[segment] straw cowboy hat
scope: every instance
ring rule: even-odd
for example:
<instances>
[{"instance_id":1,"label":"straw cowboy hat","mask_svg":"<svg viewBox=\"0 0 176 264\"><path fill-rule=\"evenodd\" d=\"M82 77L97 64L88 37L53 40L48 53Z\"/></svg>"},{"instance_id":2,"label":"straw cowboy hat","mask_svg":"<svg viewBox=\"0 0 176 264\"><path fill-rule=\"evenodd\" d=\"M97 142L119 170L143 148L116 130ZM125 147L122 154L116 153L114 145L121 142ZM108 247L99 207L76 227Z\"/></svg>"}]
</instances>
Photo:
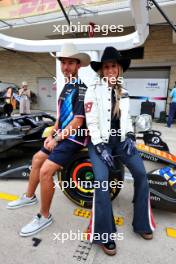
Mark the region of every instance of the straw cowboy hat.
<instances>
[{"instance_id":1,"label":"straw cowboy hat","mask_svg":"<svg viewBox=\"0 0 176 264\"><path fill-rule=\"evenodd\" d=\"M75 45L71 43L67 43L63 45L59 57L57 57L60 61L62 57L63 58L71 58L76 59L80 61L81 67L85 67L89 65L91 60L89 55L85 53L80 53Z\"/></svg>"},{"instance_id":2,"label":"straw cowboy hat","mask_svg":"<svg viewBox=\"0 0 176 264\"><path fill-rule=\"evenodd\" d=\"M120 51L119 51L113 47L106 47L103 54L100 62L94 61L91 62L91 66L94 71L97 72L101 69L103 62L111 61L115 61L122 66L124 72L128 69L130 65L131 59L127 58L126 58L122 55Z\"/></svg>"},{"instance_id":3,"label":"straw cowboy hat","mask_svg":"<svg viewBox=\"0 0 176 264\"><path fill-rule=\"evenodd\" d=\"M25 81L23 81L22 84L22 86L27 86L29 84Z\"/></svg>"}]
</instances>

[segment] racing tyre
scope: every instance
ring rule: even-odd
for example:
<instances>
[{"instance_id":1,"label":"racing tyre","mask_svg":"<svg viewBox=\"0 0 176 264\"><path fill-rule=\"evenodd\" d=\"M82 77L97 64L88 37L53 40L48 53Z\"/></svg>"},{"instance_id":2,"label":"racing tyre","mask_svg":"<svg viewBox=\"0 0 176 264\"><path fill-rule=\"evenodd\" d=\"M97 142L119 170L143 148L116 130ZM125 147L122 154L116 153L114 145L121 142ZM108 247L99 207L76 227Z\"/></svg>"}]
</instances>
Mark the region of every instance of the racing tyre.
<instances>
[{"instance_id":1,"label":"racing tyre","mask_svg":"<svg viewBox=\"0 0 176 264\"><path fill-rule=\"evenodd\" d=\"M92 165L89 158L87 149L84 149L76 154L65 169L59 174L59 183L62 190L67 197L76 204L82 207L87 208L92 208L93 190L94 174L92 169ZM114 183L109 187L111 198L111 200L115 199L118 195L123 184L124 176L124 168L122 164L118 161L119 162L115 161L116 167L116 171L110 171L109 179Z\"/></svg>"}]
</instances>

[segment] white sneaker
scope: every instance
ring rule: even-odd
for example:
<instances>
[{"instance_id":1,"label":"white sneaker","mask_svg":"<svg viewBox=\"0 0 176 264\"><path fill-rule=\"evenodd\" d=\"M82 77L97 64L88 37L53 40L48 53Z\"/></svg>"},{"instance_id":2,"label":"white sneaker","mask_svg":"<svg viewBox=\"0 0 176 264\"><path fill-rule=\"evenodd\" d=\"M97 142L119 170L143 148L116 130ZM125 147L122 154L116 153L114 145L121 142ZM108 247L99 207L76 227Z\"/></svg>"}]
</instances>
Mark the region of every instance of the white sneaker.
<instances>
[{"instance_id":1,"label":"white sneaker","mask_svg":"<svg viewBox=\"0 0 176 264\"><path fill-rule=\"evenodd\" d=\"M51 215L48 216L48 218L46 218L40 214L37 214L30 223L29 223L21 229L20 236L21 236L25 237L30 236L39 232L49 226L53 222L52 219Z\"/></svg>"},{"instance_id":2,"label":"white sneaker","mask_svg":"<svg viewBox=\"0 0 176 264\"><path fill-rule=\"evenodd\" d=\"M38 201L38 200L36 196L34 195L32 198L26 197L26 194L23 194L20 198L20 199L10 202L8 204L6 208L9 209L15 209L26 206L33 205L39 202Z\"/></svg>"}]
</instances>

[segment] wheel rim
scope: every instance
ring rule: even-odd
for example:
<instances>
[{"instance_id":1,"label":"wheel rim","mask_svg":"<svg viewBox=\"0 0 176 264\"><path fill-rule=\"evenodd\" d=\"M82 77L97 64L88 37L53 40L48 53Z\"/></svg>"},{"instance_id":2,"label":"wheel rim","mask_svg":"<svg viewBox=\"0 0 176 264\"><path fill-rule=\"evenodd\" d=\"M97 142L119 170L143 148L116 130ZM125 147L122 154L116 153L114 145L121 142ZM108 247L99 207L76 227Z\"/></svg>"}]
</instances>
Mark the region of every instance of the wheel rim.
<instances>
[{"instance_id":1,"label":"wheel rim","mask_svg":"<svg viewBox=\"0 0 176 264\"><path fill-rule=\"evenodd\" d=\"M84 162L82 163L77 165L74 169L72 173L72 179L74 182L76 186L77 190L79 190L80 193L89 194L93 194L93 188L87 188L83 186L85 186L84 183L85 181L85 184L89 182L90 182L91 187L93 185L94 177L92 169L92 164L89 162Z\"/></svg>"}]
</instances>

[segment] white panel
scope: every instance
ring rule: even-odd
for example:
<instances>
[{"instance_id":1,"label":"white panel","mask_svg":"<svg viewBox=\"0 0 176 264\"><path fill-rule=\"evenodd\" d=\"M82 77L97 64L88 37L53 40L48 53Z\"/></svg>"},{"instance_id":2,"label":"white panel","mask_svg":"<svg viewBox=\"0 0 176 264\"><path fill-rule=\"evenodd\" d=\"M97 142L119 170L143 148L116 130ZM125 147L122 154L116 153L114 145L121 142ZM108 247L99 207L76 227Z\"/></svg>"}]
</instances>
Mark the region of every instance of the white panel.
<instances>
[{"instance_id":1,"label":"white panel","mask_svg":"<svg viewBox=\"0 0 176 264\"><path fill-rule=\"evenodd\" d=\"M54 83L52 78L38 78L38 100L39 108L40 110L49 111L56 111L56 87Z\"/></svg>"},{"instance_id":2,"label":"white panel","mask_svg":"<svg viewBox=\"0 0 176 264\"><path fill-rule=\"evenodd\" d=\"M166 100L162 100L167 97L168 79L126 79L125 82L125 87L129 92L130 96L134 96L138 98L134 99L130 99L130 112L132 116L140 115L141 103L146 101L147 98L151 101L156 103L155 112L155 117L159 117L161 111L165 111Z\"/></svg>"},{"instance_id":3,"label":"white panel","mask_svg":"<svg viewBox=\"0 0 176 264\"><path fill-rule=\"evenodd\" d=\"M65 84L64 77L61 71L60 66L60 62L57 58L56 61L56 78L55 82L56 80L57 94L57 98L58 98ZM59 54L59 51L56 55L58 58L60 53ZM54 82L54 79L53 80Z\"/></svg>"},{"instance_id":4,"label":"white panel","mask_svg":"<svg viewBox=\"0 0 176 264\"><path fill-rule=\"evenodd\" d=\"M80 68L79 72L79 76L84 83L88 86L93 83L97 76L97 74L92 70L91 66L87 66L89 67L84 67ZM97 51L89 51L91 52L87 52L91 58L92 62L93 60L98 61L99 61L100 57L99 59L99 52Z\"/></svg>"},{"instance_id":5,"label":"white panel","mask_svg":"<svg viewBox=\"0 0 176 264\"><path fill-rule=\"evenodd\" d=\"M28 52L51 52L60 51L61 45L67 42L72 42L78 45L79 50L100 50L104 49L108 45L114 46L120 50L124 50L129 49L140 46L144 43L149 33L148 18L148 12L146 7L147 5L147 0L131 0L130 3L131 5L132 15L135 22L136 31L133 33L124 36L118 37L81 38L76 39L72 39L44 40L35 40L37 41L31 40L21 39L7 36L3 34L0 34L0 46L9 49Z\"/></svg>"}]
</instances>

